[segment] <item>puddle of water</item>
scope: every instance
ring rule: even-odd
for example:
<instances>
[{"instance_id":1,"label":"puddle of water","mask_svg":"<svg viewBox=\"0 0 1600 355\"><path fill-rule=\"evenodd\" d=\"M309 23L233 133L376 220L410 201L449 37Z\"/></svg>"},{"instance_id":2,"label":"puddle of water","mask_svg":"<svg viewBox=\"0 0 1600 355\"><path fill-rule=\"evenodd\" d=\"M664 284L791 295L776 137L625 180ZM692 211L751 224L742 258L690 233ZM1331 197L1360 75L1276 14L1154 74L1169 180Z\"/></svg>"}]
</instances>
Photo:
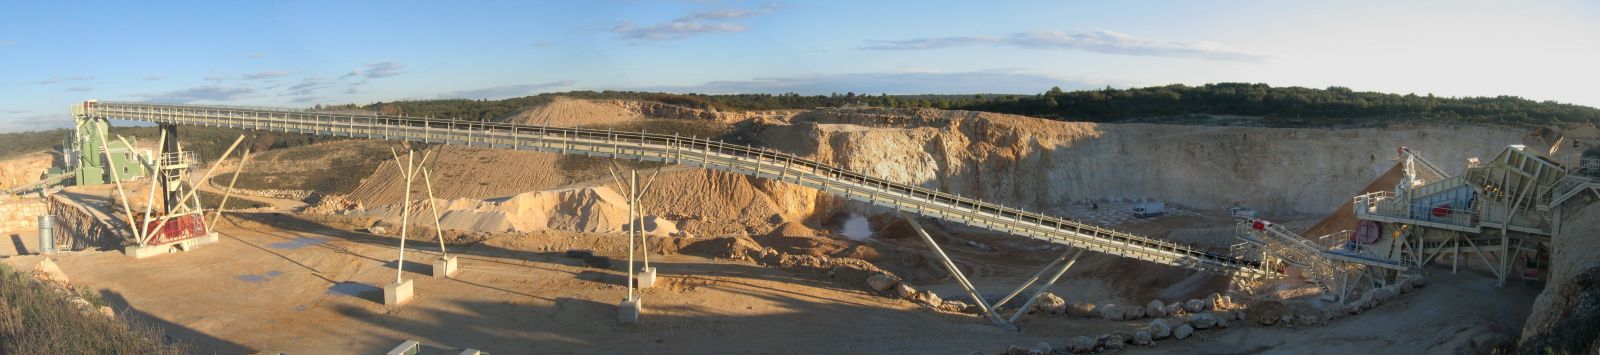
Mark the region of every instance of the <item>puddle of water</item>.
<instances>
[{"instance_id":1,"label":"puddle of water","mask_svg":"<svg viewBox=\"0 0 1600 355\"><path fill-rule=\"evenodd\" d=\"M235 279L240 281L247 282L256 283L270 281L270 279L283 275L283 273L279 271L270 271L260 275L248 274L235 276Z\"/></svg>"},{"instance_id":2,"label":"puddle of water","mask_svg":"<svg viewBox=\"0 0 1600 355\"><path fill-rule=\"evenodd\" d=\"M850 218L846 220L841 229L840 234L845 236L851 240L862 241L868 240L872 237L873 233L870 222L863 216L852 214Z\"/></svg>"},{"instance_id":3,"label":"puddle of water","mask_svg":"<svg viewBox=\"0 0 1600 355\"><path fill-rule=\"evenodd\" d=\"M297 237L289 241L275 243L269 244L269 247L280 249L298 249L307 246L319 244L327 240L323 238L305 237Z\"/></svg>"},{"instance_id":4,"label":"puddle of water","mask_svg":"<svg viewBox=\"0 0 1600 355\"><path fill-rule=\"evenodd\" d=\"M333 295L339 295L359 297L365 294L375 292L382 292L380 288L356 282L346 281L335 284L330 287L327 293Z\"/></svg>"}]
</instances>

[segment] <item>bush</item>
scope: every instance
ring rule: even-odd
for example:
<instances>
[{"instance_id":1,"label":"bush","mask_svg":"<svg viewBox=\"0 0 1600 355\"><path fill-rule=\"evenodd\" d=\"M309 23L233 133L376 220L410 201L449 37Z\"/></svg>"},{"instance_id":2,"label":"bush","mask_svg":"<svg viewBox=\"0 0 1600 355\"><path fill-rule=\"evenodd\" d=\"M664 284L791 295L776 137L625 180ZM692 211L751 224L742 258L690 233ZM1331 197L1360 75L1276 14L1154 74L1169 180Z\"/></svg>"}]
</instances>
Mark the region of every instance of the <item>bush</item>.
<instances>
[{"instance_id":1,"label":"bush","mask_svg":"<svg viewBox=\"0 0 1600 355\"><path fill-rule=\"evenodd\" d=\"M103 353L132 354L181 354L191 352L184 347L163 345L158 328L141 324L131 325L96 314L85 314L48 290L44 285L32 282L29 276L0 264L0 354L99 354ZM97 295L85 295L92 304L101 305L105 302Z\"/></svg>"}]
</instances>

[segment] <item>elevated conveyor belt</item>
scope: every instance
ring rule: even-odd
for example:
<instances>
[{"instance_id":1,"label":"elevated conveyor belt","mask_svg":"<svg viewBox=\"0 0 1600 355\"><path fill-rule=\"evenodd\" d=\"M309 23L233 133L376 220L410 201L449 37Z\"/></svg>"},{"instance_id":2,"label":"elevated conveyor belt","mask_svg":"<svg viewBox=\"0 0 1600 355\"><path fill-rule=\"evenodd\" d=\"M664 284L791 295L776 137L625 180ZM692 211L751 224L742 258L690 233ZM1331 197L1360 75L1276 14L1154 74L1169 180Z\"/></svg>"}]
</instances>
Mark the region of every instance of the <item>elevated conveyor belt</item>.
<instances>
[{"instance_id":1,"label":"elevated conveyor belt","mask_svg":"<svg viewBox=\"0 0 1600 355\"><path fill-rule=\"evenodd\" d=\"M16 195L46 188L61 182L67 179L74 177L76 173L75 171L67 171L67 172L25 185L11 188L6 190L6 193L12 195Z\"/></svg>"},{"instance_id":2,"label":"elevated conveyor belt","mask_svg":"<svg viewBox=\"0 0 1600 355\"><path fill-rule=\"evenodd\" d=\"M75 114L94 119L119 119L179 125L218 127L344 137L446 144L661 162L736 173L797 184L843 197L914 214L1113 255L1198 270L1248 277L1276 277L1281 272L1265 269L1259 262L1206 251L1197 247L1173 243L882 179L830 166L773 150L672 135L376 115L351 114L284 109L89 101L74 109Z\"/></svg>"}]
</instances>

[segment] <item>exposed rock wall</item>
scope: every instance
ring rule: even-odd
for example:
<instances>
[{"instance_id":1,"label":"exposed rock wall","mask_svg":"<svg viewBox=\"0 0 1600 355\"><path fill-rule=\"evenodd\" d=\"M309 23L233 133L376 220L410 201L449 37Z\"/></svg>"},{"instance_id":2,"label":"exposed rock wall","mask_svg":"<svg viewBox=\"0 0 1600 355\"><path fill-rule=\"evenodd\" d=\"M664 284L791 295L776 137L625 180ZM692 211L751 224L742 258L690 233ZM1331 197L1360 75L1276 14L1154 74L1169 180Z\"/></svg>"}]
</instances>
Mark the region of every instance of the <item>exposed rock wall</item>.
<instances>
[{"instance_id":1,"label":"exposed rock wall","mask_svg":"<svg viewBox=\"0 0 1600 355\"><path fill-rule=\"evenodd\" d=\"M1432 127L1381 129L1307 129L1064 122L1002 114L922 109L817 110L795 116L789 123L770 126L760 135L768 145L852 170L987 200L1048 210L1051 206L1088 200L1126 200L1157 199L1195 208L1218 208L1239 203L1273 213L1326 213L1350 198L1351 193L1392 166L1397 146L1407 146L1430 156L1432 161L1450 171L1461 171L1468 157L1487 157L1509 144L1524 144L1524 131L1496 127Z\"/></svg>"},{"instance_id":2,"label":"exposed rock wall","mask_svg":"<svg viewBox=\"0 0 1600 355\"><path fill-rule=\"evenodd\" d=\"M38 229L38 217L48 213L48 207L45 201L39 198L14 198L0 197L0 232L8 232Z\"/></svg>"},{"instance_id":3,"label":"exposed rock wall","mask_svg":"<svg viewBox=\"0 0 1600 355\"><path fill-rule=\"evenodd\" d=\"M1600 254L1600 204L1590 198L1585 201L1568 202L1568 206L1590 202L1586 207L1565 209L1560 233L1553 241L1550 272L1545 288L1535 300L1532 311L1523 328L1520 345L1523 353L1600 353L1600 258L1595 257Z\"/></svg>"},{"instance_id":4,"label":"exposed rock wall","mask_svg":"<svg viewBox=\"0 0 1600 355\"><path fill-rule=\"evenodd\" d=\"M124 236L131 233L123 224L112 225L112 218L98 211L84 206L79 203L61 195L51 195L48 200L49 213L54 216L56 225L55 238L59 250L79 250L95 248L116 248L122 246L123 240L132 240Z\"/></svg>"}]
</instances>

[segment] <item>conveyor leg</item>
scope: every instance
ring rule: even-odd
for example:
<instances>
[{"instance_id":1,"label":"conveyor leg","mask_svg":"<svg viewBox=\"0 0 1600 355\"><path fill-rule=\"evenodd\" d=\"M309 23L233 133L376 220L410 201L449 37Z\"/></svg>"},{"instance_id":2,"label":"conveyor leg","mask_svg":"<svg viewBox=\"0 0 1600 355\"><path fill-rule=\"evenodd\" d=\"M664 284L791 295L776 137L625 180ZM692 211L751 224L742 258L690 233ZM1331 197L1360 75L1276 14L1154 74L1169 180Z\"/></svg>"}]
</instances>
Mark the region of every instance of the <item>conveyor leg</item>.
<instances>
[{"instance_id":1,"label":"conveyor leg","mask_svg":"<svg viewBox=\"0 0 1600 355\"><path fill-rule=\"evenodd\" d=\"M944 265L977 305L984 316L996 325L1007 330L1018 330L1016 327L995 313L978 291L962 273L932 238L914 218L900 211L901 215L938 256Z\"/></svg>"},{"instance_id":2,"label":"conveyor leg","mask_svg":"<svg viewBox=\"0 0 1600 355\"><path fill-rule=\"evenodd\" d=\"M1061 276L1072 267L1084 251L1079 248L1071 257L1048 281L1038 287L1025 303L1011 316L1007 323L1014 324L1019 320L1021 316L1027 313L1029 309L1043 293L1047 291L1050 287L1058 281Z\"/></svg>"}]
</instances>

